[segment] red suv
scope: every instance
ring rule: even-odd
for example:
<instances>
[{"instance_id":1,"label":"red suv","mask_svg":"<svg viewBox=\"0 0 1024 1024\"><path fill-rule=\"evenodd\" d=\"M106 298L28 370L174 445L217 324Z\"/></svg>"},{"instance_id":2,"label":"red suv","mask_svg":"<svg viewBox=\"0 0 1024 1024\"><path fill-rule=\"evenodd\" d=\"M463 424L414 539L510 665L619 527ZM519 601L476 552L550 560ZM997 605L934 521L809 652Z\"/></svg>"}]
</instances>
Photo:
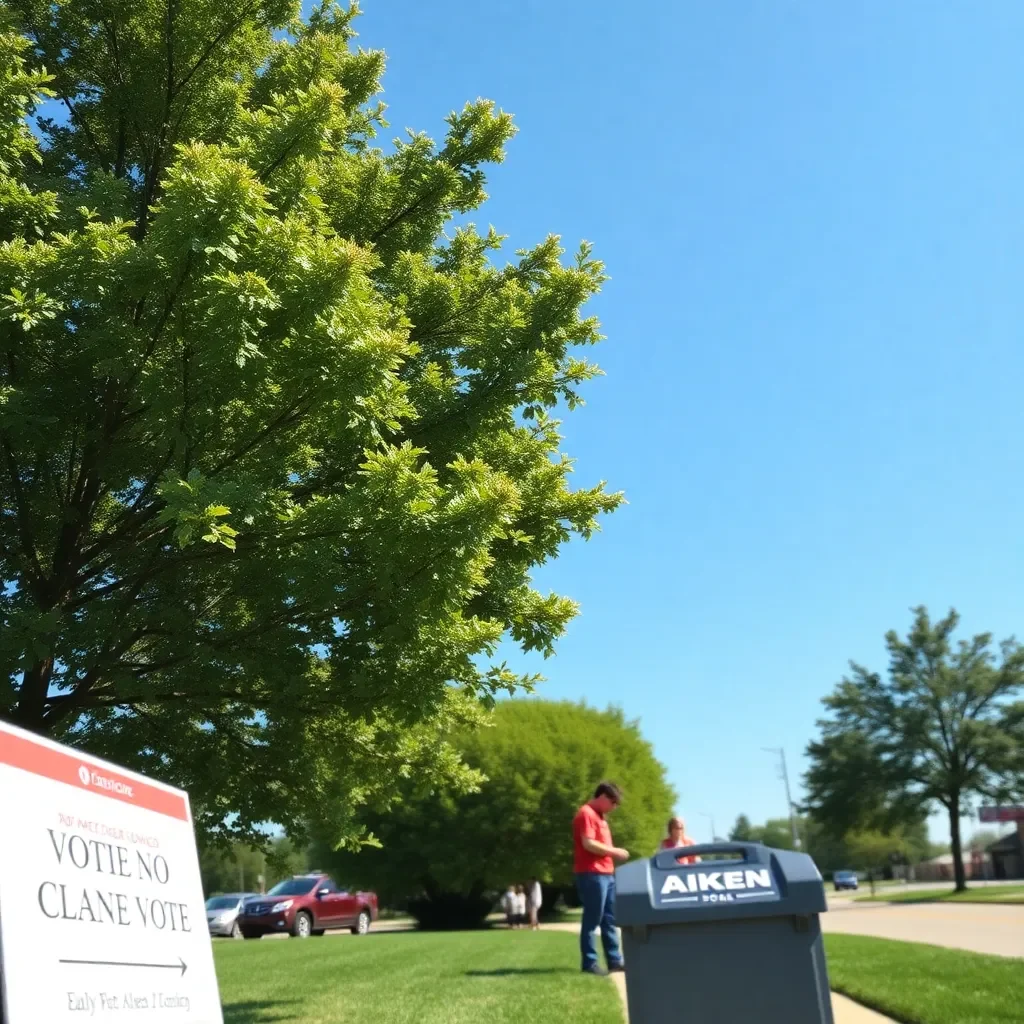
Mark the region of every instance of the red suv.
<instances>
[{"instance_id":1,"label":"red suv","mask_svg":"<svg viewBox=\"0 0 1024 1024\"><path fill-rule=\"evenodd\" d=\"M351 892L341 889L326 875L316 873L291 878L278 883L266 895L250 899L239 916L238 923L244 939L255 939L271 933L286 933L299 938L323 934L328 929L349 928L353 934L367 934L378 913L377 895L367 892Z\"/></svg>"}]
</instances>

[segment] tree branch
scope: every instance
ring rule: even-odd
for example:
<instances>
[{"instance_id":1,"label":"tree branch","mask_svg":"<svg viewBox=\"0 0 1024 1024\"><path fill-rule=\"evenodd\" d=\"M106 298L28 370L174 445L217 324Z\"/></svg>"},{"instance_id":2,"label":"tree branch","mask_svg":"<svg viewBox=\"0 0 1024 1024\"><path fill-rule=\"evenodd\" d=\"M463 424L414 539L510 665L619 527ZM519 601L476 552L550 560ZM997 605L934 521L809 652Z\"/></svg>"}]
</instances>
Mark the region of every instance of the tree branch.
<instances>
[{"instance_id":1,"label":"tree branch","mask_svg":"<svg viewBox=\"0 0 1024 1024\"><path fill-rule=\"evenodd\" d=\"M300 408L305 404L310 404L315 399L316 389L312 390L298 397L272 420L254 435L252 439L235 452L225 458L211 470L210 476L214 476L222 472L251 452L276 431L284 426L289 426L302 418L308 410Z\"/></svg>"},{"instance_id":2,"label":"tree branch","mask_svg":"<svg viewBox=\"0 0 1024 1024\"><path fill-rule=\"evenodd\" d=\"M59 99L63 102L67 109L71 120L81 128L88 144L95 154L104 170L109 170L109 161L98 144L87 122L70 98L69 91L59 83L56 91ZM49 52L43 42L40 30L34 24L26 24L24 28L35 44L36 48L46 64L57 70L59 74L53 77L58 79L63 77L64 66L59 58Z\"/></svg>"},{"instance_id":3,"label":"tree branch","mask_svg":"<svg viewBox=\"0 0 1024 1024\"><path fill-rule=\"evenodd\" d=\"M44 596L45 579L36 550L35 541L31 527L27 502L21 485L20 472L13 449L6 435L0 435L0 447L2 447L14 498L16 520L29 589L39 604Z\"/></svg>"},{"instance_id":4,"label":"tree branch","mask_svg":"<svg viewBox=\"0 0 1024 1024\"><path fill-rule=\"evenodd\" d=\"M214 38L204 49L197 60L180 81L172 86L172 99L176 98L202 68L221 44L242 25L245 21L260 5L261 0L255 0L244 8L240 15L233 21L228 22Z\"/></svg>"}]
</instances>

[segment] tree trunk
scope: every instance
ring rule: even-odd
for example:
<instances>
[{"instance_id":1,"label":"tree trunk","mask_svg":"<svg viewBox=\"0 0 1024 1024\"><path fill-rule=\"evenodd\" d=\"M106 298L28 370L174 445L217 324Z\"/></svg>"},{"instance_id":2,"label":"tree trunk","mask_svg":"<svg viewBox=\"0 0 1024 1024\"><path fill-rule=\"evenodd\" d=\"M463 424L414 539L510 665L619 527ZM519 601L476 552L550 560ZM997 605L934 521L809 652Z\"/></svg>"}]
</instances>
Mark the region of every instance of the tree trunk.
<instances>
[{"instance_id":1,"label":"tree trunk","mask_svg":"<svg viewBox=\"0 0 1024 1024\"><path fill-rule=\"evenodd\" d=\"M10 719L13 723L32 732L43 734L47 731L45 727L44 714L53 668L53 658L49 656L38 660L24 672L15 709Z\"/></svg>"},{"instance_id":2,"label":"tree trunk","mask_svg":"<svg viewBox=\"0 0 1024 1024\"><path fill-rule=\"evenodd\" d=\"M951 848L954 869L955 887L956 891L963 891L967 889L963 857L963 853L960 826L960 804L958 793L948 806L950 826Z\"/></svg>"}]
</instances>

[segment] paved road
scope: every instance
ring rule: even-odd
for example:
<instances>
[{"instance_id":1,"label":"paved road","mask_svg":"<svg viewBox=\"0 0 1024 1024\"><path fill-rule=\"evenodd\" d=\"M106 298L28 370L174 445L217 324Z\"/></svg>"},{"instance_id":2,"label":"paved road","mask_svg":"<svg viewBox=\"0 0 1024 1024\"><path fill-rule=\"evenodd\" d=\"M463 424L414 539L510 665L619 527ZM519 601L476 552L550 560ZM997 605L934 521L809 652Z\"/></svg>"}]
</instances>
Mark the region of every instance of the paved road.
<instances>
[{"instance_id":1,"label":"paved road","mask_svg":"<svg viewBox=\"0 0 1024 1024\"><path fill-rule=\"evenodd\" d=\"M856 934L919 942L1009 957L1024 957L1024 904L1012 905L934 903L905 904L856 903L848 898L830 896L830 912L821 917L824 932Z\"/></svg>"}]
</instances>

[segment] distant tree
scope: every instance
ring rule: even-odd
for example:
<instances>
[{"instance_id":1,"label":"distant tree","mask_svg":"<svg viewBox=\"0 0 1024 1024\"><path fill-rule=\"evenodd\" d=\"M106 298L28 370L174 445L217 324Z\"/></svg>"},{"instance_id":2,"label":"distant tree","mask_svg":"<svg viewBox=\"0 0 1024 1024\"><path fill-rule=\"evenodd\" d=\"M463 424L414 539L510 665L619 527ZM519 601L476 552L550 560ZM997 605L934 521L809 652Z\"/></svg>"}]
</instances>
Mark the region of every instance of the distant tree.
<instances>
[{"instance_id":1,"label":"distant tree","mask_svg":"<svg viewBox=\"0 0 1024 1024\"><path fill-rule=\"evenodd\" d=\"M256 840L262 821L298 830L310 812L332 811L332 840L360 842L354 820L363 802L384 806L407 775L469 783L443 740L478 706L532 682L491 658L503 638L548 655L577 609L572 599L535 590L530 574L621 502L601 484L575 488L555 409L570 412L598 370L582 353L600 339L597 321L582 311L605 278L587 243L568 258L555 235L504 259L502 235L476 230L466 218L486 200L486 178L515 132L511 116L483 99L450 114L439 144L420 132L381 146L383 53L354 46L356 5L290 0L7 1L0 22L0 717L188 788L199 830Z\"/></svg>"},{"instance_id":2,"label":"distant tree","mask_svg":"<svg viewBox=\"0 0 1024 1024\"><path fill-rule=\"evenodd\" d=\"M1000 838L999 832L993 829L980 829L973 833L965 845L967 850L983 852Z\"/></svg>"},{"instance_id":3,"label":"distant tree","mask_svg":"<svg viewBox=\"0 0 1024 1024\"><path fill-rule=\"evenodd\" d=\"M810 855L823 875L828 875L837 870L851 867L845 838L833 836L811 819L801 817L799 827L803 843L801 851Z\"/></svg>"},{"instance_id":4,"label":"distant tree","mask_svg":"<svg viewBox=\"0 0 1024 1024\"><path fill-rule=\"evenodd\" d=\"M939 803L947 811L957 890L966 888L960 820L973 796L998 800L1019 791L1024 773L1024 702L1017 699L1024 688L1024 650L1012 638L1002 643L998 657L991 651L991 634L981 634L953 646L952 636L960 619L955 611L933 624L925 608L919 607L906 640L891 631L885 637L891 661L886 679L858 664L824 701L830 715L819 723L823 736L807 747L811 765L805 779L811 813L836 835L855 829L891 831L894 826L917 822L932 804Z\"/></svg>"},{"instance_id":5,"label":"distant tree","mask_svg":"<svg viewBox=\"0 0 1024 1024\"><path fill-rule=\"evenodd\" d=\"M737 818L732 829L729 834L729 838L733 841L748 842L754 841L753 828L749 819L745 814L740 814Z\"/></svg>"},{"instance_id":6,"label":"distant tree","mask_svg":"<svg viewBox=\"0 0 1024 1024\"><path fill-rule=\"evenodd\" d=\"M867 871L876 876L887 864L897 845L889 835L877 830L861 830L850 834L847 840L847 847L850 854L851 866L857 869Z\"/></svg>"},{"instance_id":7,"label":"distant tree","mask_svg":"<svg viewBox=\"0 0 1024 1024\"><path fill-rule=\"evenodd\" d=\"M924 818L889 833L875 831L868 834L863 830L854 830L842 835L835 835L812 817L801 815L797 817L798 832L802 840L801 851L810 855L823 875L846 868L858 867L872 855L867 853L875 842L885 850L875 866L879 868L892 863L890 855L894 854L912 863L927 857L928 845L927 827ZM793 849L792 833L789 818L770 819L761 825L752 825L746 815L741 815L729 838L745 841L759 842L776 849Z\"/></svg>"},{"instance_id":8,"label":"distant tree","mask_svg":"<svg viewBox=\"0 0 1024 1024\"><path fill-rule=\"evenodd\" d=\"M729 835L730 841L757 842L776 849L792 849L794 845L789 817L770 819L759 825L753 825L745 814L741 814L737 819ZM798 818L798 828L803 832Z\"/></svg>"},{"instance_id":9,"label":"distant tree","mask_svg":"<svg viewBox=\"0 0 1024 1024\"><path fill-rule=\"evenodd\" d=\"M375 889L391 905L409 901L422 921L434 924L452 922L456 907L468 907L469 917L480 919L490 907L490 894L532 876L555 888L572 883L571 819L579 806L592 796L595 784L608 777L624 788L624 801L611 820L615 842L637 856L648 856L657 849L676 797L638 724L627 720L619 709L600 711L578 704L532 700L501 701L494 711L489 728L468 732L455 739L466 763L487 777L477 793L460 795L422 789L411 779L401 804L389 812L365 815L366 824L383 846L332 855L320 849L314 856L328 858L338 875ZM439 922L436 908L444 908Z\"/></svg>"},{"instance_id":10,"label":"distant tree","mask_svg":"<svg viewBox=\"0 0 1024 1024\"><path fill-rule=\"evenodd\" d=\"M209 843L200 841L200 868L204 889L207 896L225 892L259 892L261 885L266 890L282 879L309 869L308 852L285 837L277 837L270 841L264 849L258 849L241 842L223 843Z\"/></svg>"},{"instance_id":11,"label":"distant tree","mask_svg":"<svg viewBox=\"0 0 1024 1024\"><path fill-rule=\"evenodd\" d=\"M319 869L319 865L310 862L311 851L304 845L297 843L287 836L274 839L265 855L265 883L268 888L281 880L312 869Z\"/></svg>"},{"instance_id":12,"label":"distant tree","mask_svg":"<svg viewBox=\"0 0 1024 1024\"><path fill-rule=\"evenodd\" d=\"M908 828L898 827L888 831L877 829L854 829L843 838L848 853L851 867L868 872L872 879L883 876L897 864L913 863L925 859L929 846L925 827L921 824Z\"/></svg>"},{"instance_id":13,"label":"distant tree","mask_svg":"<svg viewBox=\"0 0 1024 1024\"><path fill-rule=\"evenodd\" d=\"M794 849L794 845L790 818L770 818L762 825L754 829L756 840L772 848L790 850Z\"/></svg>"},{"instance_id":14,"label":"distant tree","mask_svg":"<svg viewBox=\"0 0 1024 1024\"><path fill-rule=\"evenodd\" d=\"M851 833L846 840L846 845L849 852L851 866L867 873L873 895L875 891L875 881L883 874L895 851L895 844L892 837L878 830L869 830L864 829Z\"/></svg>"}]
</instances>

